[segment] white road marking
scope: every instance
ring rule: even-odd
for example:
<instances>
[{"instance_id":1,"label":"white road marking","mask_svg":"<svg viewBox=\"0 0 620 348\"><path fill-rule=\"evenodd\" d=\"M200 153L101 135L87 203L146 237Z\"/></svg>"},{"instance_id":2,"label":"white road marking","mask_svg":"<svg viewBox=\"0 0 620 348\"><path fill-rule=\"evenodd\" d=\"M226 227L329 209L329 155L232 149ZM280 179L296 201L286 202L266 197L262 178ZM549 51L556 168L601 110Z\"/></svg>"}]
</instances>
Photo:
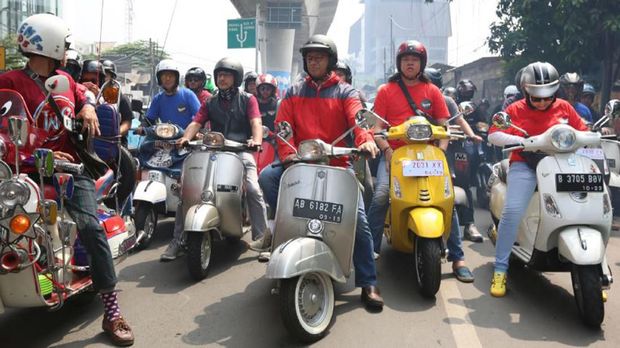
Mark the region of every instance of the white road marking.
<instances>
[{"instance_id":1,"label":"white road marking","mask_svg":"<svg viewBox=\"0 0 620 348\"><path fill-rule=\"evenodd\" d=\"M440 296L444 305L452 333L457 347L460 348L476 348L482 346L474 326L468 314L468 311L456 282L443 280L440 289Z\"/></svg>"}]
</instances>

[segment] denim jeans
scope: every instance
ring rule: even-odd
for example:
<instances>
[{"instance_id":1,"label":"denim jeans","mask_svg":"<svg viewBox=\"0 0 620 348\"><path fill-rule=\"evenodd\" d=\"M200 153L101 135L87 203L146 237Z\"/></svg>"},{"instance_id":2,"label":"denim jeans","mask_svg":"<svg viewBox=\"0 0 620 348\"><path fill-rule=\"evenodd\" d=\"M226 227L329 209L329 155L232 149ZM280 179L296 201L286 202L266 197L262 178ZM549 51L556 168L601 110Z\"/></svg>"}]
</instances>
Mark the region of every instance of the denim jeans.
<instances>
[{"instance_id":1,"label":"denim jeans","mask_svg":"<svg viewBox=\"0 0 620 348\"><path fill-rule=\"evenodd\" d=\"M267 226L266 210L265 203L258 181L258 177L256 163L251 153L247 152L241 152L238 154L245 167L244 180L244 186L247 204L249 212L252 229L252 239L255 240L262 237ZM175 224L173 236L173 242L180 243L182 237L185 219L182 206L182 199L180 199L175 218Z\"/></svg>"},{"instance_id":2,"label":"denim jeans","mask_svg":"<svg viewBox=\"0 0 620 348\"><path fill-rule=\"evenodd\" d=\"M384 221L389 207L389 174L386 169L384 156L381 156L377 171L377 179L374 196L368 212L368 222L373 240L373 244L374 252L379 253L381 246L383 234ZM459 228L459 218L454 207L452 214L452 219L450 235L447 242L447 246L449 250L448 257L448 261L457 261L464 260L464 253L462 247L461 238Z\"/></svg>"},{"instance_id":3,"label":"denim jeans","mask_svg":"<svg viewBox=\"0 0 620 348\"><path fill-rule=\"evenodd\" d=\"M86 176L78 175L74 175L74 190L72 198L65 201L65 206L67 211L76 223L80 241L88 253L90 262L90 269L95 290L100 291L106 291L113 290L116 285L117 280L111 253L106 234L100 224L97 214L97 206L95 192L95 184L92 179Z\"/></svg>"},{"instance_id":4,"label":"denim jeans","mask_svg":"<svg viewBox=\"0 0 620 348\"><path fill-rule=\"evenodd\" d=\"M515 243L519 225L526 211L530 201L533 195L537 184L536 173L524 162L515 162L511 164L507 177L507 184L506 197L502 214L498 229L498 233L496 245L496 250L495 271L506 272L508 269L508 261L512 247Z\"/></svg>"},{"instance_id":5,"label":"denim jeans","mask_svg":"<svg viewBox=\"0 0 620 348\"><path fill-rule=\"evenodd\" d=\"M364 208L363 198L358 189L359 200L358 205L356 231L353 258L355 273L355 283L356 287L364 287L372 285L376 285L376 269L373 252L373 244L368 222ZM266 201L274 210L277 202L280 179L284 171L283 167L275 167L267 166L261 173L259 180L264 193Z\"/></svg>"}]
</instances>

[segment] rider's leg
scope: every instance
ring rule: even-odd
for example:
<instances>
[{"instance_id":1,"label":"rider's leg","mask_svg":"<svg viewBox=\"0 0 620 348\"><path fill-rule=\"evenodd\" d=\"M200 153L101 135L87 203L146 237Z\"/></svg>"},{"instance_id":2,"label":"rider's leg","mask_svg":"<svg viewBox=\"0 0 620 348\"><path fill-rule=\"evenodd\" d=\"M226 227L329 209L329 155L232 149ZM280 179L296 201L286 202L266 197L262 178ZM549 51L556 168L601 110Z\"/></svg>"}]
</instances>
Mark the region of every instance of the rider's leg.
<instances>
[{"instance_id":1,"label":"rider's leg","mask_svg":"<svg viewBox=\"0 0 620 348\"><path fill-rule=\"evenodd\" d=\"M178 203L175 218L175 223L173 233L173 238L164 252L160 257L160 261L166 262L174 260L178 255L181 249L182 241L182 237L184 229L184 218L182 201L180 200Z\"/></svg>"},{"instance_id":2,"label":"rider's leg","mask_svg":"<svg viewBox=\"0 0 620 348\"><path fill-rule=\"evenodd\" d=\"M376 254L380 253L381 244L383 236L383 232L386 216L389 206L389 174L386 168L385 159L382 154L377 171L377 182L375 188L374 195L368 211L368 223L373 242L373 249Z\"/></svg>"},{"instance_id":3,"label":"rider's leg","mask_svg":"<svg viewBox=\"0 0 620 348\"><path fill-rule=\"evenodd\" d=\"M255 240L261 238L265 232L267 227L267 223L265 202L263 198L263 194L258 182L258 177L256 164L253 156L250 153L244 152L239 154L245 167L245 173L244 177L247 203L248 205L252 229L252 239Z\"/></svg>"},{"instance_id":4,"label":"rider's leg","mask_svg":"<svg viewBox=\"0 0 620 348\"><path fill-rule=\"evenodd\" d=\"M280 179L285 169L281 166L273 167L270 165L264 168L260 174L258 181L262 190L264 197L265 202L269 205L273 212L275 212L277 204L278 192ZM277 161L273 163L280 162Z\"/></svg>"}]
</instances>

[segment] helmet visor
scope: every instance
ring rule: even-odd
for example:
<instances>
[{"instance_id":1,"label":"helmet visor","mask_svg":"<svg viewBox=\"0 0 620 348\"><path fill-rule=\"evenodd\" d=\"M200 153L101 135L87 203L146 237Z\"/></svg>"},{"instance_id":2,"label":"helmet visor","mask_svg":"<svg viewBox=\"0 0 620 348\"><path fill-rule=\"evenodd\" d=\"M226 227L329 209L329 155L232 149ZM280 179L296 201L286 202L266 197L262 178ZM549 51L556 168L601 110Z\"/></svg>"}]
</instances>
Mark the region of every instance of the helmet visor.
<instances>
[{"instance_id":1,"label":"helmet visor","mask_svg":"<svg viewBox=\"0 0 620 348\"><path fill-rule=\"evenodd\" d=\"M559 81L555 81L547 84L542 85L526 84L523 86L526 92L530 95L534 97L541 98L545 98L553 96L557 91L559 87Z\"/></svg>"}]
</instances>

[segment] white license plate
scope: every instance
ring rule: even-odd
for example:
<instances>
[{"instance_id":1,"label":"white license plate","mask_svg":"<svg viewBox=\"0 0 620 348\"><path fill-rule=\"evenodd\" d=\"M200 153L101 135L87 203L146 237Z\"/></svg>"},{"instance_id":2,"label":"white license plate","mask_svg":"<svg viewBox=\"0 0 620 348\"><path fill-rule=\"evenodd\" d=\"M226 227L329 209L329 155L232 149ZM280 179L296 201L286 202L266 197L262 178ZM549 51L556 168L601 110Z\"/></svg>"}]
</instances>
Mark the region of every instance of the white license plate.
<instances>
[{"instance_id":1,"label":"white license plate","mask_svg":"<svg viewBox=\"0 0 620 348\"><path fill-rule=\"evenodd\" d=\"M604 160L605 158L603 149L599 148L581 148L576 151L577 155L578 154L589 158L593 160Z\"/></svg>"},{"instance_id":2,"label":"white license plate","mask_svg":"<svg viewBox=\"0 0 620 348\"><path fill-rule=\"evenodd\" d=\"M407 160L402 162L403 176L410 177L440 176L444 176L444 168L443 161L439 160Z\"/></svg>"},{"instance_id":3,"label":"white license plate","mask_svg":"<svg viewBox=\"0 0 620 348\"><path fill-rule=\"evenodd\" d=\"M163 180L163 173L158 171L149 171L148 175L149 181L155 181L162 182Z\"/></svg>"}]
</instances>

